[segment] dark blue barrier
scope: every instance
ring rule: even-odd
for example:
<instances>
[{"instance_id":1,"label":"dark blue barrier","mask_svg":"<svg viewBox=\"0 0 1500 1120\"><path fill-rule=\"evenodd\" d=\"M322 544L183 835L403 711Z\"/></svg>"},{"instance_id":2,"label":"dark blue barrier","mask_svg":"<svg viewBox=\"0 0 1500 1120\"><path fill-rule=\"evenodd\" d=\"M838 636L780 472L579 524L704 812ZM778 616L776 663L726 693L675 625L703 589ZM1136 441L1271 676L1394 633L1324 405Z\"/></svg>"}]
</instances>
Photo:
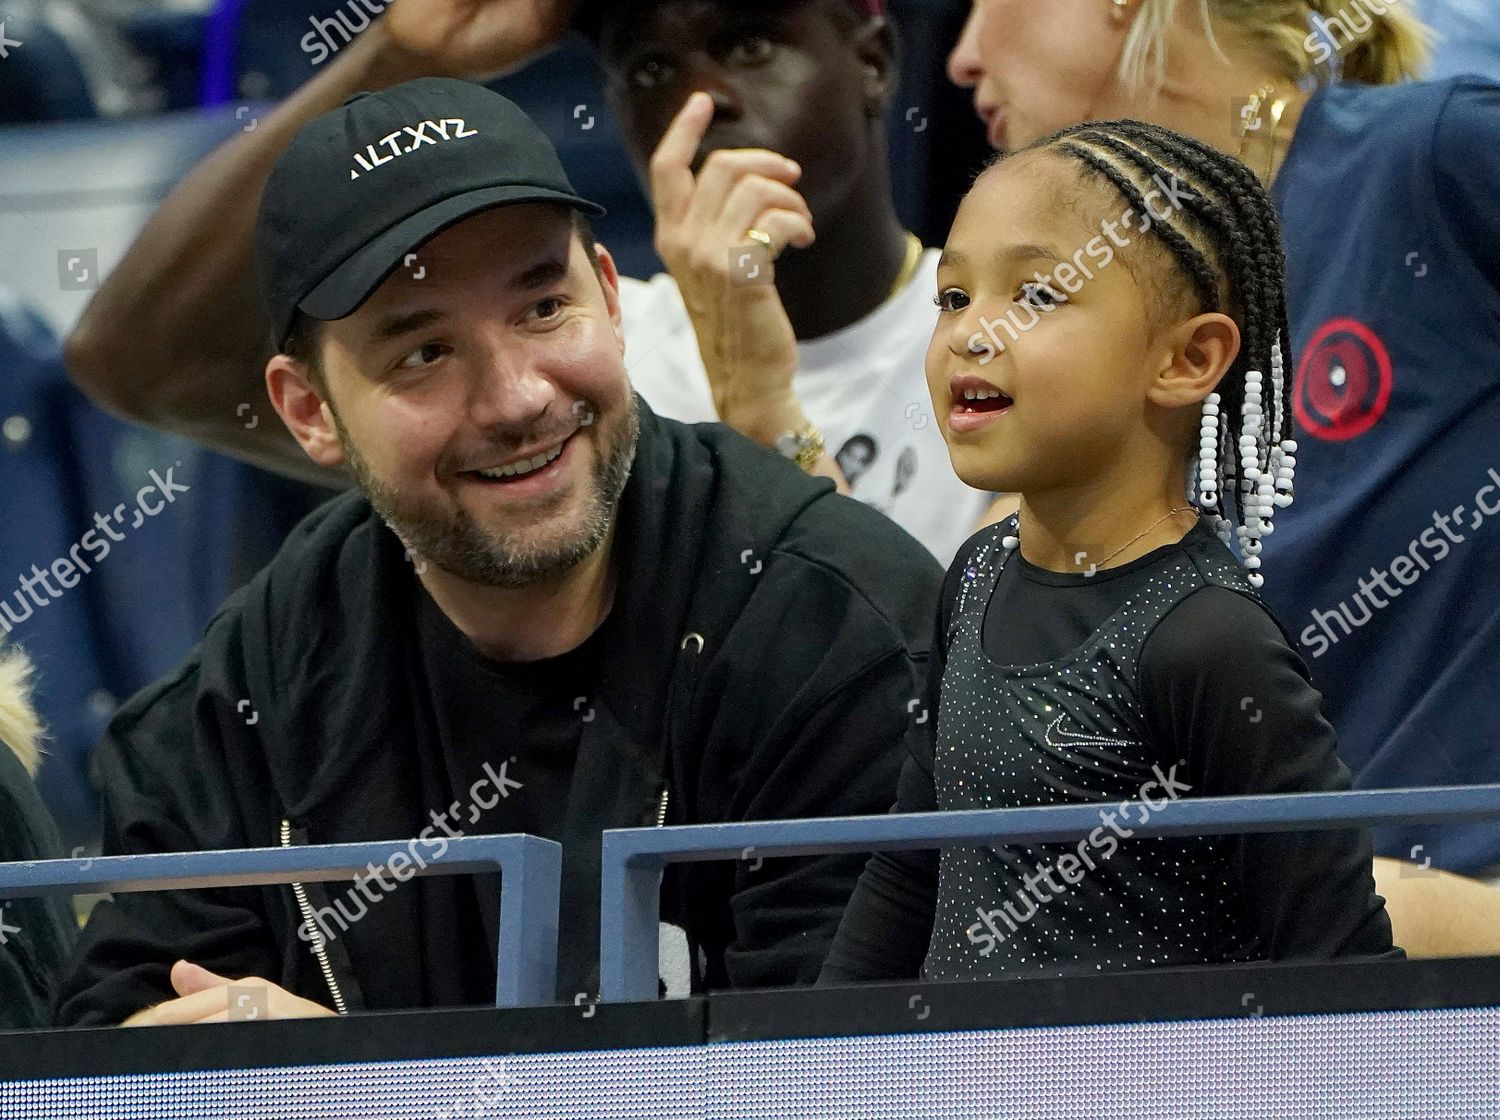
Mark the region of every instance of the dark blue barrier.
<instances>
[{"instance_id":1,"label":"dark blue barrier","mask_svg":"<svg viewBox=\"0 0 1500 1120\"><path fill-rule=\"evenodd\" d=\"M380 867L418 841L404 840L184 853L164 853L0 864L0 898L103 892L119 893L351 880L373 863ZM454 838L440 855L424 855L425 866L412 864L416 876L501 872L496 994L496 1007L548 1004L554 998L561 845L526 834Z\"/></svg>"},{"instance_id":2,"label":"dark blue barrier","mask_svg":"<svg viewBox=\"0 0 1500 1120\"><path fill-rule=\"evenodd\" d=\"M659 899L663 870L668 863L885 851L967 844L1046 843L1079 840L1101 825L1100 810L1117 803L983 810L607 830L603 835L600 941L600 995L603 1002L651 1000L658 991ZM1141 815L1145 823L1131 827L1136 836L1209 835L1361 827L1380 822L1451 822L1500 819L1500 785L1185 799Z\"/></svg>"}]
</instances>

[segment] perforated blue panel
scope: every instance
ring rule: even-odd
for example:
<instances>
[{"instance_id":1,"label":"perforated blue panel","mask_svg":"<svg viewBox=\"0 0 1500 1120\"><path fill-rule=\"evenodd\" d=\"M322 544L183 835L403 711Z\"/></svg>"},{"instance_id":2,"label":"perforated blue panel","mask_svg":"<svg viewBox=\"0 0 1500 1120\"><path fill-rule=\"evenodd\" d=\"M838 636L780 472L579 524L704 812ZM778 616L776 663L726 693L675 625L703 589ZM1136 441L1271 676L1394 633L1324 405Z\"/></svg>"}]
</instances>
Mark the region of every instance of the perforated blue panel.
<instances>
[{"instance_id":1,"label":"perforated blue panel","mask_svg":"<svg viewBox=\"0 0 1500 1120\"><path fill-rule=\"evenodd\" d=\"M1240 1019L721 1044L711 1046L42 1081L0 1084L0 1115L7 1120L364 1120L470 1120L502 1116L516 1120L611 1120L867 1118L1050 1120L1311 1120L1471 1120L1500 1116L1500 1010L1486 1009Z\"/></svg>"}]
</instances>

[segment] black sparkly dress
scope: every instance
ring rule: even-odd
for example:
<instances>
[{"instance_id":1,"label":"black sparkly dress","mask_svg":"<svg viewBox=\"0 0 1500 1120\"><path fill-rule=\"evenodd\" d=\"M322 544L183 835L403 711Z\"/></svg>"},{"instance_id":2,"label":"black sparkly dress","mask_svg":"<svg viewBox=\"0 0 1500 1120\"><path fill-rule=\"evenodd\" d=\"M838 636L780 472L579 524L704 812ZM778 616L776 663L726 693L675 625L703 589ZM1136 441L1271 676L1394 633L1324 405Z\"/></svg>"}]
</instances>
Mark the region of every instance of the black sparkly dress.
<instances>
[{"instance_id":1,"label":"black sparkly dress","mask_svg":"<svg viewBox=\"0 0 1500 1120\"><path fill-rule=\"evenodd\" d=\"M976 552L964 573L952 627L939 714L935 777L938 807L947 811L1095 802L1106 812L1099 829L1077 844L949 848L941 854L937 916L923 974L936 978L974 978L1012 972L1095 970L1252 958L1253 946L1223 838L1133 838L1131 825L1151 815L1150 804L1124 818L1118 804L1148 798L1169 813L1172 800L1191 793L1187 759L1161 749L1145 720L1137 671L1144 641L1182 598L1209 583L1253 597L1254 593L1230 556L1218 564L1198 562L1185 550L1158 567L1079 649L1059 659L1029 666L997 665L983 648L982 627L993 589L1011 554L1000 542L1008 527Z\"/></svg>"},{"instance_id":2,"label":"black sparkly dress","mask_svg":"<svg viewBox=\"0 0 1500 1120\"><path fill-rule=\"evenodd\" d=\"M1369 833L1357 830L1159 838L1136 837L1134 829L1181 798L1348 789L1351 781L1306 665L1227 549L1201 521L1176 542L1111 569L1062 573L1038 568L1002 546L1014 519L975 534L950 570L933 640L931 678L913 724L893 811L908 812L1078 804L1098 805L1100 826L1076 842L879 853L870 860L848 908L820 978L824 982L913 978L964 979L1093 973L1214 962L1397 956L1382 900L1374 893Z\"/></svg>"}]
</instances>

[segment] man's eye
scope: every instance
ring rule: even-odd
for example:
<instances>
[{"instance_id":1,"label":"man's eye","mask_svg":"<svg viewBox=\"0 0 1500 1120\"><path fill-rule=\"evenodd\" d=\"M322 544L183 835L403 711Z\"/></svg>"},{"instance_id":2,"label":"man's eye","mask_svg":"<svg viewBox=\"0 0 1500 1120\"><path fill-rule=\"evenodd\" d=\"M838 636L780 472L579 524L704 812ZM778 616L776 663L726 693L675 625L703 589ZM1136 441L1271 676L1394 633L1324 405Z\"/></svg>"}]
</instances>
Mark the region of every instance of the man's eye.
<instances>
[{"instance_id":1,"label":"man's eye","mask_svg":"<svg viewBox=\"0 0 1500 1120\"><path fill-rule=\"evenodd\" d=\"M411 352L399 362L397 368L406 369L415 369L432 363L438 360L447 353L447 347L434 341L424 344Z\"/></svg>"},{"instance_id":2,"label":"man's eye","mask_svg":"<svg viewBox=\"0 0 1500 1120\"><path fill-rule=\"evenodd\" d=\"M934 302L939 309L944 312L952 312L960 310L968 306L970 301L967 293L955 288L950 288L942 291L934 298Z\"/></svg>"},{"instance_id":3,"label":"man's eye","mask_svg":"<svg viewBox=\"0 0 1500 1120\"><path fill-rule=\"evenodd\" d=\"M555 318L563 309L565 302L561 297L553 296L538 301L534 308L538 318L545 320Z\"/></svg>"},{"instance_id":4,"label":"man's eye","mask_svg":"<svg viewBox=\"0 0 1500 1120\"><path fill-rule=\"evenodd\" d=\"M768 61L775 47L768 36L758 33L748 33L737 38L731 45L727 53L728 62L738 65L758 65Z\"/></svg>"},{"instance_id":5,"label":"man's eye","mask_svg":"<svg viewBox=\"0 0 1500 1120\"><path fill-rule=\"evenodd\" d=\"M659 88L672 80L675 72L671 64L662 57L650 57L637 64L631 72L631 81L637 88L649 90Z\"/></svg>"},{"instance_id":6,"label":"man's eye","mask_svg":"<svg viewBox=\"0 0 1500 1120\"><path fill-rule=\"evenodd\" d=\"M1069 301L1067 295L1045 284L1028 282L1021 284L1018 295L1018 301L1026 303L1040 310L1051 310Z\"/></svg>"}]
</instances>

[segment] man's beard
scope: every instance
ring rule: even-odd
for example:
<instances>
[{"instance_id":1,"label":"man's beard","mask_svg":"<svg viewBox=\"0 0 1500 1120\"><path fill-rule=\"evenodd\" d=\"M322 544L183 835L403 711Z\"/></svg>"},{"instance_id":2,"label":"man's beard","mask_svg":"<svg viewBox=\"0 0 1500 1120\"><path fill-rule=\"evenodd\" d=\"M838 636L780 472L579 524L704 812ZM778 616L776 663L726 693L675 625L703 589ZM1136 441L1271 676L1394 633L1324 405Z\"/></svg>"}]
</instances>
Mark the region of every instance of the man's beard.
<instances>
[{"instance_id":1,"label":"man's beard","mask_svg":"<svg viewBox=\"0 0 1500 1120\"><path fill-rule=\"evenodd\" d=\"M350 440L335 409L334 424L348 467L373 507L413 553L464 580L486 586L512 588L529 586L566 572L596 552L608 536L634 460L639 430L638 407L633 393L628 396L628 408L608 433L600 427L597 459L588 486L583 513L574 524L566 527L561 538L535 543L497 529L484 527L462 509L449 516L435 516L375 476L368 464ZM569 494L560 494L552 504L568 500ZM543 516L551 511L544 506L535 512Z\"/></svg>"}]
</instances>

